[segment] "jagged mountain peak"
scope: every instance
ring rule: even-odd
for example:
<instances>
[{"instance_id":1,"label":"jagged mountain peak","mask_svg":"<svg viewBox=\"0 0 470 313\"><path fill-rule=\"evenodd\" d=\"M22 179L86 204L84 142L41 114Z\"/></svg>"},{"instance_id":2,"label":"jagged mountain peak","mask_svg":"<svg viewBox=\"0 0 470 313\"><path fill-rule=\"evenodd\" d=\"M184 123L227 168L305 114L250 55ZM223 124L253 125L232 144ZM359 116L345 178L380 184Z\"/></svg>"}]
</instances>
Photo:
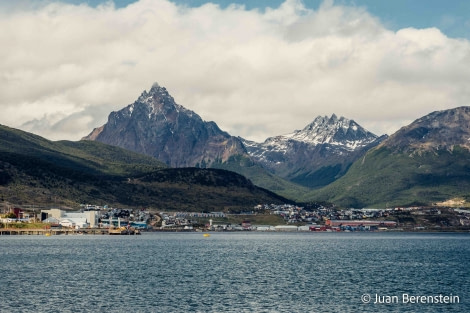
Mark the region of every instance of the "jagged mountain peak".
<instances>
[{"instance_id":1,"label":"jagged mountain peak","mask_svg":"<svg viewBox=\"0 0 470 313\"><path fill-rule=\"evenodd\" d=\"M149 102L152 98L153 100L158 99L166 99L170 101L168 102L174 102L174 98L170 95L165 87L161 87L157 82L155 82L149 91L144 90L137 100L137 101L144 102Z\"/></svg>"},{"instance_id":2,"label":"jagged mountain peak","mask_svg":"<svg viewBox=\"0 0 470 313\"><path fill-rule=\"evenodd\" d=\"M282 136L286 139L295 140L315 145L320 144L345 145L352 150L356 149L359 146L364 146L377 139L377 136L366 130L359 125L353 120L348 119L342 116L338 118L334 113L331 117L325 116L318 116L309 124L301 130L297 130L292 133Z\"/></svg>"},{"instance_id":3,"label":"jagged mountain peak","mask_svg":"<svg viewBox=\"0 0 470 313\"><path fill-rule=\"evenodd\" d=\"M213 163L226 161L232 155L245 153L242 143L237 139L224 132L213 122L204 122L200 116L178 104L164 87L161 87L158 83L154 83L149 91L143 91L135 102L120 110L109 115L107 123L101 127L96 129L84 139L95 140L153 156L171 166L177 167L194 166L200 166L204 167Z\"/></svg>"},{"instance_id":4,"label":"jagged mountain peak","mask_svg":"<svg viewBox=\"0 0 470 313\"><path fill-rule=\"evenodd\" d=\"M146 114L148 119L153 119L162 117L168 122L168 118L175 117L175 116L172 112L179 114L181 112L191 117L203 120L196 113L176 103L173 97L169 93L166 88L161 86L157 83L154 83L149 91L144 90L135 102L129 105L125 109L126 113L131 116L137 111L141 113Z\"/></svg>"},{"instance_id":5,"label":"jagged mountain peak","mask_svg":"<svg viewBox=\"0 0 470 313\"><path fill-rule=\"evenodd\" d=\"M318 116L309 124L301 131L309 131L316 130L320 128L336 129L340 127L338 126L343 126L348 124L352 121L342 116L339 118L334 114L333 113L331 117L326 116ZM355 123L354 121L351 122Z\"/></svg>"},{"instance_id":6,"label":"jagged mountain peak","mask_svg":"<svg viewBox=\"0 0 470 313\"><path fill-rule=\"evenodd\" d=\"M258 143L250 141L244 140L245 144L250 152L254 147L258 148L265 147L261 150L265 150L288 151L294 142L314 147L325 144L339 147L343 150L353 151L366 146L377 140L378 136L368 131L363 128L353 120L348 119L342 116L338 118L334 113L331 117L325 116L318 116L309 124L305 126L302 130L296 130L289 134L276 136L268 138L262 143Z\"/></svg>"}]
</instances>

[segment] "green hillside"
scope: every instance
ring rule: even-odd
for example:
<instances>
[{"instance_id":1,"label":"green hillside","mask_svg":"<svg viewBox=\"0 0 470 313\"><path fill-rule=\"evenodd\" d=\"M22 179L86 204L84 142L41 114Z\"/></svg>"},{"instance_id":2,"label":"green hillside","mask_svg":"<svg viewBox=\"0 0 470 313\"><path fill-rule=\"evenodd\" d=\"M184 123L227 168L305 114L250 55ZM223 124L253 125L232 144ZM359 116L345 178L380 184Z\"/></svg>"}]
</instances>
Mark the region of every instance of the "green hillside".
<instances>
[{"instance_id":1,"label":"green hillside","mask_svg":"<svg viewBox=\"0 0 470 313\"><path fill-rule=\"evenodd\" d=\"M339 205L349 207L379 207L422 204L429 204L457 197L470 198L470 151L455 145L453 151L445 150L433 150L410 153L398 152L383 146L371 150L362 158L354 163L343 177L331 184L319 190L312 191L305 196L304 200L327 200Z\"/></svg>"},{"instance_id":2,"label":"green hillside","mask_svg":"<svg viewBox=\"0 0 470 313\"><path fill-rule=\"evenodd\" d=\"M30 162L38 162L61 168L87 173L117 175L134 175L146 172L167 166L154 158L125 150L121 148L90 141L80 141L76 142L66 141L61 141L53 142L36 135L0 125L0 149L1 161L8 160L17 164L23 169L33 169L27 162L15 162L15 158L26 159Z\"/></svg>"},{"instance_id":3,"label":"green hillside","mask_svg":"<svg viewBox=\"0 0 470 313\"><path fill-rule=\"evenodd\" d=\"M53 142L32 134L0 125L0 202L23 204L76 206L81 203L107 204L117 206L141 206L164 210L172 209L199 210L222 208L226 207L234 210L247 208L261 201L281 203L284 199L266 190L256 187L240 175L220 170L216 174L198 169L192 169L187 176L181 176L176 169L165 169L165 165L154 158L132 152L116 147L93 141L81 141L77 142L63 141ZM219 185L204 185L204 176L209 180L218 175ZM235 187L231 182L235 174L240 183ZM198 177L197 181L189 179L188 176Z\"/></svg>"},{"instance_id":4,"label":"green hillside","mask_svg":"<svg viewBox=\"0 0 470 313\"><path fill-rule=\"evenodd\" d=\"M302 198L304 194L309 192L311 190L304 186L299 185L284 179L274 174L270 173L265 169L247 157L242 155L238 155L232 156L224 163L214 163L211 167L232 171L240 174L248 178L256 185L276 193L290 199L297 200Z\"/></svg>"}]
</instances>

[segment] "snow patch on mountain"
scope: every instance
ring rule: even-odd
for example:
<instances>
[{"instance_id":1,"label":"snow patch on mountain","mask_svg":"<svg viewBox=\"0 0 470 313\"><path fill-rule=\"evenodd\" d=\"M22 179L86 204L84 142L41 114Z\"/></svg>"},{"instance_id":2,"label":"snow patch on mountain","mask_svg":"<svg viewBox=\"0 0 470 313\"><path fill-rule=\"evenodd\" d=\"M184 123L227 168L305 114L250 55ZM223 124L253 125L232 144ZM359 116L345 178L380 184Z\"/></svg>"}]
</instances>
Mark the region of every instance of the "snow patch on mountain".
<instances>
[{"instance_id":1,"label":"snow patch on mountain","mask_svg":"<svg viewBox=\"0 0 470 313\"><path fill-rule=\"evenodd\" d=\"M288 134L268 138L262 143L258 143L251 141L245 140L244 143L248 151L251 155L259 158L263 158L266 152L288 153L292 147L294 142L305 144L311 146L326 145L338 148L336 152L340 154L344 151L354 151L368 145L377 139L377 136L369 132L360 126L355 121L342 117L338 118L334 113L331 117L323 116L319 116L301 130L297 130Z\"/></svg>"}]
</instances>

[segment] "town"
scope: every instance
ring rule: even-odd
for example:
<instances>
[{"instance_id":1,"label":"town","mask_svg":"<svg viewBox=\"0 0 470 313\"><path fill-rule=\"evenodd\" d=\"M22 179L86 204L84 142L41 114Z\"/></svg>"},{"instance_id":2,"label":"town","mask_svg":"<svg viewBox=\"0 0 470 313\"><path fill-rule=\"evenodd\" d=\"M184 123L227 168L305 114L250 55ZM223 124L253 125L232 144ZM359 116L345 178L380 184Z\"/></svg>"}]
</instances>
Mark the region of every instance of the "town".
<instances>
[{"instance_id":1,"label":"town","mask_svg":"<svg viewBox=\"0 0 470 313\"><path fill-rule=\"evenodd\" d=\"M216 212L158 212L146 209L124 209L98 205L82 204L79 210L74 211L61 208L42 208L31 205L19 206L4 205L0 210L0 234L19 233L20 228L25 230L36 228L47 230L56 230L55 234L64 233L86 233L90 229L101 230L93 233L126 234L139 234L143 231L283 231L323 231L327 232L378 231L470 231L470 210L460 208L440 207L399 207L383 209L340 209L333 206L316 205L303 207L291 204L276 205L272 204L260 204L240 213Z\"/></svg>"}]
</instances>

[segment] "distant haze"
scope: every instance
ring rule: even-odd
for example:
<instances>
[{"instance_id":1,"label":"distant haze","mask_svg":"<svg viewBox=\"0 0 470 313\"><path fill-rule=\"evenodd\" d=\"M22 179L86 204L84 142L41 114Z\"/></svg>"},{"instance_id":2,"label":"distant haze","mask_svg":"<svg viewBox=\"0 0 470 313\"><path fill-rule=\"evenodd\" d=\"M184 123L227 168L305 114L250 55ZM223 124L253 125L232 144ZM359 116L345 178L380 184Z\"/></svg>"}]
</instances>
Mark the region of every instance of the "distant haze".
<instances>
[{"instance_id":1,"label":"distant haze","mask_svg":"<svg viewBox=\"0 0 470 313\"><path fill-rule=\"evenodd\" d=\"M392 133L416 119L433 111L470 105L470 40L450 38L436 28L391 30L364 8L340 5L326 0L317 10L306 8L300 1L288 0L275 9L250 10L238 5L223 7L208 3L199 7L179 6L167 0L142 0L118 9L111 2L95 7L48 1L36 6L33 1L19 1L14 4L0 4L0 28L7 31L0 32L0 123L32 132L53 140L63 139L78 140L106 122L109 113L120 109L136 100L144 89L149 90L154 82L166 87L177 103L197 113L206 121L215 121L223 131L252 140L261 141L271 136L289 133L306 125L319 115L337 114L354 120L368 130L378 135Z\"/></svg>"}]
</instances>

